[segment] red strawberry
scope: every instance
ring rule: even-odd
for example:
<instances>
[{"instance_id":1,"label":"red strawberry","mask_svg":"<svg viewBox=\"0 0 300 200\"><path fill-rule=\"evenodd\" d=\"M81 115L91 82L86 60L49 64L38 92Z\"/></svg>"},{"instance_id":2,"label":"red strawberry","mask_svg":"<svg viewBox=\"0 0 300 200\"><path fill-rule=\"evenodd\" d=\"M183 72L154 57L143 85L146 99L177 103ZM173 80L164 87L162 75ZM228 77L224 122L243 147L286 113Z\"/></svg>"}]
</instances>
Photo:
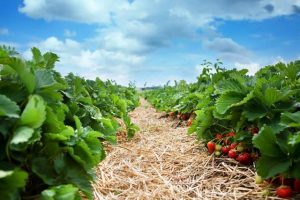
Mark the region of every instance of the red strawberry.
<instances>
[{"instance_id":1,"label":"red strawberry","mask_svg":"<svg viewBox=\"0 0 300 200\"><path fill-rule=\"evenodd\" d=\"M259 128L255 127L251 128L251 131L253 135L257 134L259 132Z\"/></svg>"},{"instance_id":2,"label":"red strawberry","mask_svg":"<svg viewBox=\"0 0 300 200\"><path fill-rule=\"evenodd\" d=\"M189 114L185 113L186 114L181 114L180 119L183 120L188 120L189 116Z\"/></svg>"},{"instance_id":3,"label":"red strawberry","mask_svg":"<svg viewBox=\"0 0 300 200\"><path fill-rule=\"evenodd\" d=\"M237 145L237 143L233 143L230 145L230 149L235 149Z\"/></svg>"},{"instance_id":4,"label":"red strawberry","mask_svg":"<svg viewBox=\"0 0 300 200\"><path fill-rule=\"evenodd\" d=\"M235 159L237 156L236 151L233 149L231 149L228 153L228 157L231 158Z\"/></svg>"},{"instance_id":5,"label":"red strawberry","mask_svg":"<svg viewBox=\"0 0 300 200\"><path fill-rule=\"evenodd\" d=\"M215 135L216 140L217 139L222 139L223 138L222 134L218 133Z\"/></svg>"},{"instance_id":6,"label":"red strawberry","mask_svg":"<svg viewBox=\"0 0 300 200\"><path fill-rule=\"evenodd\" d=\"M221 150L222 150L223 154L228 154L229 150L230 152L230 147L228 146L223 146Z\"/></svg>"},{"instance_id":7,"label":"red strawberry","mask_svg":"<svg viewBox=\"0 0 300 200\"><path fill-rule=\"evenodd\" d=\"M295 192L300 193L300 179L295 179L294 182L294 184L293 184Z\"/></svg>"},{"instance_id":8,"label":"red strawberry","mask_svg":"<svg viewBox=\"0 0 300 200\"><path fill-rule=\"evenodd\" d=\"M248 165L251 163L251 155L248 153L241 153L237 158L237 159L241 164Z\"/></svg>"},{"instance_id":9,"label":"red strawberry","mask_svg":"<svg viewBox=\"0 0 300 200\"><path fill-rule=\"evenodd\" d=\"M230 132L225 135L228 137L234 137L235 136L235 132Z\"/></svg>"},{"instance_id":10,"label":"red strawberry","mask_svg":"<svg viewBox=\"0 0 300 200\"><path fill-rule=\"evenodd\" d=\"M211 141L210 140L207 144L208 151L211 155L215 150L215 143Z\"/></svg>"},{"instance_id":11,"label":"red strawberry","mask_svg":"<svg viewBox=\"0 0 300 200\"><path fill-rule=\"evenodd\" d=\"M276 189L276 194L281 198L290 198L292 195L292 189L288 186L283 185L279 187Z\"/></svg>"}]
</instances>

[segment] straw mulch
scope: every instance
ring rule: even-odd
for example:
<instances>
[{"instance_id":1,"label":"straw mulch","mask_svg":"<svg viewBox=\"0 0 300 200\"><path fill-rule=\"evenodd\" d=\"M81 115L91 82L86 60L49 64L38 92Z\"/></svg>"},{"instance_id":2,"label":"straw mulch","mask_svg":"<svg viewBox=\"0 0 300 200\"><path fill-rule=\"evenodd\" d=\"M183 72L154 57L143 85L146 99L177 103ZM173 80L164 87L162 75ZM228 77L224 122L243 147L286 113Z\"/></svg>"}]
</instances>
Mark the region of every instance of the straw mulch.
<instances>
[{"instance_id":1,"label":"straw mulch","mask_svg":"<svg viewBox=\"0 0 300 200\"><path fill-rule=\"evenodd\" d=\"M264 199L261 194L263 187L257 186L254 182L254 177L255 173L253 168L239 165L233 160L224 158L216 158L208 155L203 144L196 143L195 138L187 135L187 127L174 127L171 120L167 118L161 118L162 114L158 113L146 102L142 98L141 103L143 104L131 113L132 120L140 127L141 131L130 141L121 141L118 145L110 147L110 151L106 159L97 167L97 179L94 185L94 198L99 200L122 199L212 199ZM275 197L270 197L267 199L280 199Z\"/></svg>"}]
</instances>

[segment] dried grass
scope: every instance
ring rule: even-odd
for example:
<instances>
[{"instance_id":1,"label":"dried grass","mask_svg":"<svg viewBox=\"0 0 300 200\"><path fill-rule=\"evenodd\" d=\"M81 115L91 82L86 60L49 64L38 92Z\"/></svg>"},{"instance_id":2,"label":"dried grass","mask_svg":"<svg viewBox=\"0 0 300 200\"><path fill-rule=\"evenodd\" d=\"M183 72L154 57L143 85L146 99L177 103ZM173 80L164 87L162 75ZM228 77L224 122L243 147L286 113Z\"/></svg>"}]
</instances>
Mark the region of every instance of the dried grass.
<instances>
[{"instance_id":1,"label":"dried grass","mask_svg":"<svg viewBox=\"0 0 300 200\"><path fill-rule=\"evenodd\" d=\"M195 138L187 135L187 127L173 127L173 122L166 118L161 118L162 114L157 112L142 99L142 105L130 114L134 122L142 129L131 141L125 141L120 138L120 144L110 147L111 149L106 159L97 167L97 179L94 185L94 198L99 200L124 199L187 199L263 199L261 193L264 188L257 186L254 182L254 177L255 173L253 168L239 165L234 160L225 158L217 158L208 155L202 144L197 144ZM280 199L275 197L270 197L267 199Z\"/></svg>"}]
</instances>

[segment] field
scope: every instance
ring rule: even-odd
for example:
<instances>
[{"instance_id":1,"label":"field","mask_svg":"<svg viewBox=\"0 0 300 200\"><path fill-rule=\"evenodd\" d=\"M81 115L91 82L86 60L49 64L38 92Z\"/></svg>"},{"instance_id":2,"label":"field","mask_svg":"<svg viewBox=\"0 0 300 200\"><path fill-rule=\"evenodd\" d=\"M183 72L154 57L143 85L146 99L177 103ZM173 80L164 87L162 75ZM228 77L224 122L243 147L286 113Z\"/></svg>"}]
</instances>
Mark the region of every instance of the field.
<instances>
[{"instance_id":1,"label":"field","mask_svg":"<svg viewBox=\"0 0 300 200\"><path fill-rule=\"evenodd\" d=\"M263 199L300 198L300 61L295 61L288 64L281 63L264 67L253 76L247 75L247 70L228 70L221 67L221 63L204 63L202 72L195 83L177 82L173 86L169 85L138 92L134 85L122 86L112 81L88 80L73 74L63 76L54 69L58 56L50 52L43 54L36 48L32 49L33 59L25 60L9 49L0 47L0 196L4 199L62 199L66 200L77 199Z\"/></svg>"}]
</instances>

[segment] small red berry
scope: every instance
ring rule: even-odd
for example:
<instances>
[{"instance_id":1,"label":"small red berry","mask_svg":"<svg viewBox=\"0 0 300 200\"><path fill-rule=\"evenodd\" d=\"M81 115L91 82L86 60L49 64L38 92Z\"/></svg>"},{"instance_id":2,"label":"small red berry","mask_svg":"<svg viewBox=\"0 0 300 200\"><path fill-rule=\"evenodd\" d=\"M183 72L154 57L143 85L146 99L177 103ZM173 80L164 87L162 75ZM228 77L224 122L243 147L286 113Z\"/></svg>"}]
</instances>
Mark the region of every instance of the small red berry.
<instances>
[{"instance_id":1,"label":"small red berry","mask_svg":"<svg viewBox=\"0 0 300 200\"><path fill-rule=\"evenodd\" d=\"M283 185L281 186L276 189L276 193L279 197L284 198L290 198L292 195L292 191L291 187Z\"/></svg>"},{"instance_id":2,"label":"small red berry","mask_svg":"<svg viewBox=\"0 0 300 200\"><path fill-rule=\"evenodd\" d=\"M238 161L242 164L247 165L251 164L251 157L249 153L241 153L237 158Z\"/></svg>"},{"instance_id":3,"label":"small red berry","mask_svg":"<svg viewBox=\"0 0 300 200\"><path fill-rule=\"evenodd\" d=\"M237 156L236 151L233 149L231 149L228 153L228 157L231 158L235 159Z\"/></svg>"},{"instance_id":4,"label":"small red berry","mask_svg":"<svg viewBox=\"0 0 300 200\"><path fill-rule=\"evenodd\" d=\"M207 144L208 151L211 155L215 150L215 143L211 141L210 140Z\"/></svg>"},{"instance_id":5,"label":"small red berry","mask_svg":"<svg viewBox=\"0 0 300 200\"><path fill-rule=\"evenodd\" d=\"M229 150L230 152L230 147L228 146L223 146L221 150L222 150L223 154L228 154Z\"/></svg>"},{"instance_id":6,"label":"small red berry","mask_svg":"<svg viewBox=\"0 0 300 200\"><path fill-rule=\"evenodd\" d=\"M300 193L300 179L295 179L294 182L294 184L293 184L295 192Z\"/></svg>"}]
</instances>

